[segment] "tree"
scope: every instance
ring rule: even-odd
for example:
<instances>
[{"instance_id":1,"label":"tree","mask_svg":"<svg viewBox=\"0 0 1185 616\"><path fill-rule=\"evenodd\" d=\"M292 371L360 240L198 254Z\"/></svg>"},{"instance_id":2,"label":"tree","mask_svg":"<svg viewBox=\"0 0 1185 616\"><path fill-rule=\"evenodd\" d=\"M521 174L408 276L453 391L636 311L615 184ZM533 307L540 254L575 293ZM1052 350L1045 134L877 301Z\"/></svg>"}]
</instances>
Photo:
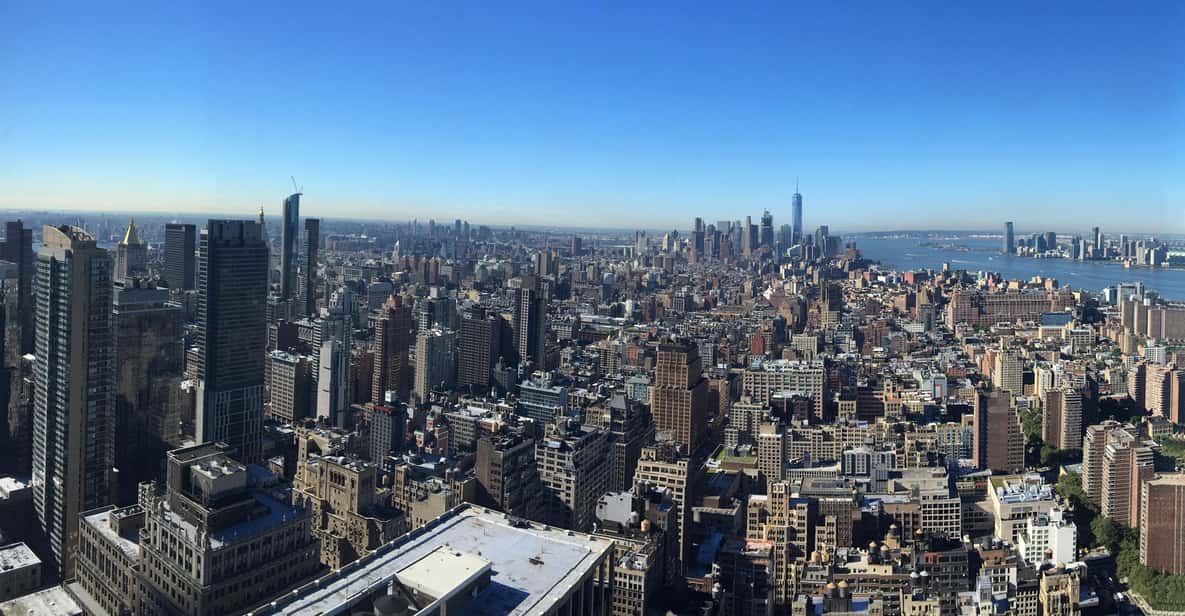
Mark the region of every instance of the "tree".
<instances>
[{"instance_id":1,"label":"tree","mask_svg":"<svg viewBox=\"0 0 1185 616\"><path fill-rule=\"evenodd\" d=\"M1090 528L1094 538L1094 545L1097 547L1105 547L1113 554L1118 553L1120 547L1121 533L1116 523L1106 516L1098 515L1094 519L1090 524Z\"/></svg>"}]
</instances>

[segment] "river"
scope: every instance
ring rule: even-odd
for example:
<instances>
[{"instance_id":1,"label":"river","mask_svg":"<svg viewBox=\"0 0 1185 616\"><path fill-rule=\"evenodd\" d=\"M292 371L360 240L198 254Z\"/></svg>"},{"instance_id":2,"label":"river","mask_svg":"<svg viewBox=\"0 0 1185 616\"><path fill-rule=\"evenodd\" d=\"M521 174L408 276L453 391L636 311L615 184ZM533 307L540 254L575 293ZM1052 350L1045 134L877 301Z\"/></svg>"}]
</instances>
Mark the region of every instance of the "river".
<instances>
[{"instance_id":1,"label":"river","mask_svg":"<svg viewBox=\"0 0 1185 616\"><path fill-rule=\"evenodd\" d=\"M1138 267L1124 268L1121 263L1112 261L1077 261L1069 259L1039 259L999 254L1000 240L961 237L957 239L883 238L854 236L844 238L845 242L855 241L865 258L877 261L901 271L926 269L941 270L943 263L949 263L951 268L977 272L997 272L1009 279L1027 280L1037 275L1054 277L1060 285L1097 292L1116 283L1127 282L1142 282L1147 290L1155 290L1164 298L1172 300L1185 300L1185 270L1175 269ZM922 241L936 244L965 246L967 251L952 247L923 246Z\"/></svg>"}]
</instances>

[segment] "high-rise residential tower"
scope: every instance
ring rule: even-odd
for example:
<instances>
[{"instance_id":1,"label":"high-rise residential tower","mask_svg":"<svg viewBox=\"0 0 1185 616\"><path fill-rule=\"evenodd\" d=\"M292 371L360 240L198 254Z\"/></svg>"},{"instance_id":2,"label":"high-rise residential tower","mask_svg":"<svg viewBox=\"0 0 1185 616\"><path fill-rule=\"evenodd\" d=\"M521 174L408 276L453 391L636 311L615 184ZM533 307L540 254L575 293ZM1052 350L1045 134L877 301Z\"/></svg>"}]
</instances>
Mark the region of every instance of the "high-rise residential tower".
<instances>
[{"instance_id":1,"label":"high-rise residential tower","mask_svg":"<svg viewBox=\"0 0 1185 616\"><path fill-rule=\"evenodd\" d=\"M540 368L545 364L546 334L546 302L542 295L536 277L520 277L510 282L513 295L513 323L514 347L519 365L529 362Z\"/></svg>"},{"instance_id":2,"label":"high-rise residential tower","mask_svg":"<svg viewBox=\"0 0 1185 616\"><path fill-rule=\"evenodd\" d=\"M37 259L36 388L33 433L33 467L34 509L62 579L73 577L79 513L109 503L114 489L111 472L114 462L114 380L115 352L112 335L112 263L107 251L97 247L95 238L80 228L45 226Z\"/></svg>"},{"instance_id":3,"label":"high-rise residential tower","mask_svg":"<svg viewBox=\"0 0 1185 616\"><path fill-rule=\"evenodd\" d=\"M411 382L409 352L414 339L415 324L411 305L399 296L390 295L379 313L379 318L375 321L374 364L371 395L371 401L375 404L384 404L386 391L394 391L400 401L406 402L409 398Z\"/></svg>"},{"instance_id":4,"label":"high-rise residential tower","mask_svg":"<svg viewBox=\"0 0 1185 616\"><path fill-rule=\"evenodd\" d=\"M165 262L163 277L170 289L187 290L195 288L196 280L196 226L191 224L184 224L168 223L165 230Z\"/></svg>"},{"instance_id":5,"label":"high-rise residential tower","mask_svg":"<svg viewBox=\"0 0 1185 616\"><path fill-rule=\"evenodd\" d=\"M319 236L320 220L316 218L307 218L305 222L304 269L301 279L301 299L304 316L317 317L317 300L316 283L319 242Z\"/></svg>"},{"instance_id":6,"label":"high-rise residential tower","mask_svg":"<svg viewBox=\"0 0 1185 616\"><path fill-rule=\"evenodd\" d=\"M1007 221L1005 224L1004 236L1002 249L1005 254L1015 254L1015 245L1014 226L1012 221Z\"/></svg>"},{"instance_id":7,"label":"high-rise residential tower","mask_svg":"<svg viewBox=\"0 0 1185 616\"><path fill-rule=\"evenodd\" d=\"M259 224L252 221L211 219L201 234L198 264L198 296L196 336L197 354L196 374L198 382L196 436L198 442L224 442L234 449L236 458L249 463L257 462L261 453L262 422L265 387L264 377L267 342L266 313L269 249Z\"/></svg>"},{"instance_id":8,"label":"high-rise residential tower","mask_svg":"<svg viewBox=\"0 0 1185 616\"><path fill-rule=\"evenodd\" d=\"M299 208L301 193L297 192L289 196L284 200L282 209L281 250L280 260L281 268L281 299L286 300L294 299L298 290L297 269L297 246L299 235Z\"/></svg>"},{"instance_id":9,"label":"high-rise residential tower","mask_svg":"<svg viewBox=\"0 0 1185 616\"><path fill-rule=\"evenodd\" d=\"M417 336L415 378L415 396L421 402L426 402L431 391L438 387L445 391L455 388L456 360L456 343L455 334L450 330L432 329L419 332Z\"/></svg>"}]
</instances>

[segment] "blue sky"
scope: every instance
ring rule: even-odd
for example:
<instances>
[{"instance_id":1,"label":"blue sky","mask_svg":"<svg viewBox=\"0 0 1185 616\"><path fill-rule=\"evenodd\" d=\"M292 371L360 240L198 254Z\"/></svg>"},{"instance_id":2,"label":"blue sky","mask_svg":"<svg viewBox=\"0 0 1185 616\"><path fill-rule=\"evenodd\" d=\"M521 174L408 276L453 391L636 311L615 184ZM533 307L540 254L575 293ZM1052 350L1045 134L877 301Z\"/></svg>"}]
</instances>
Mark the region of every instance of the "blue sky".
<instances>
[{"instance_id":1,"label":"blue sky","mask_svg":"<svg viewBox=\"0 0 1185 616\"><path fill-rule=\"evenodd\" d=\"M700 3L317 3L213 2L67 4L10 0L0 3L0 207L229 212L277 211L294 175L305 190L304 214L394 219L464 217L476 222L669 227L772 211L777 224L788 222L795 177L801 178L807 226L827 223L836 229L993 227L1010 218L1022 229L1044 226L1185 232L1185 3L996 2Z\"/></svg>"}]
</instances>

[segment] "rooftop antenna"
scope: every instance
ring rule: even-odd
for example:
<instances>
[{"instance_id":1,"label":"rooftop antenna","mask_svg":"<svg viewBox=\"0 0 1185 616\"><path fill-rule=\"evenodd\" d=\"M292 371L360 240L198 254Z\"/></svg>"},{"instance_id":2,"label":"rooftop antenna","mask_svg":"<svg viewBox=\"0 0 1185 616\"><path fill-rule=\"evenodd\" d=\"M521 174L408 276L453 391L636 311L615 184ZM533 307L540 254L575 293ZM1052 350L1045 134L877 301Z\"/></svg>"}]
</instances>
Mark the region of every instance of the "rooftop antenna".
<instances>
[{"instance_id":1,"label":"rooftop antenna","mask_svg":"<svg viewBox=\"0 0 1185 616\"><path fill-rule=\"evenodd\" d=\"M298 194L302 192L297 186L294 176L290 176L294 189L294 193Z\"/></svg>"},{"instance_id":2,"label":"rooftop antenna","mask_svg":"<svg viewBox=\"0 0 1185 616\"><path fill-rule=\"evenodd\" d=\"M799 179L797 175L796 178L796 188L795 192L798 193L799 191Z\"/></svg>"}]
</instances>

